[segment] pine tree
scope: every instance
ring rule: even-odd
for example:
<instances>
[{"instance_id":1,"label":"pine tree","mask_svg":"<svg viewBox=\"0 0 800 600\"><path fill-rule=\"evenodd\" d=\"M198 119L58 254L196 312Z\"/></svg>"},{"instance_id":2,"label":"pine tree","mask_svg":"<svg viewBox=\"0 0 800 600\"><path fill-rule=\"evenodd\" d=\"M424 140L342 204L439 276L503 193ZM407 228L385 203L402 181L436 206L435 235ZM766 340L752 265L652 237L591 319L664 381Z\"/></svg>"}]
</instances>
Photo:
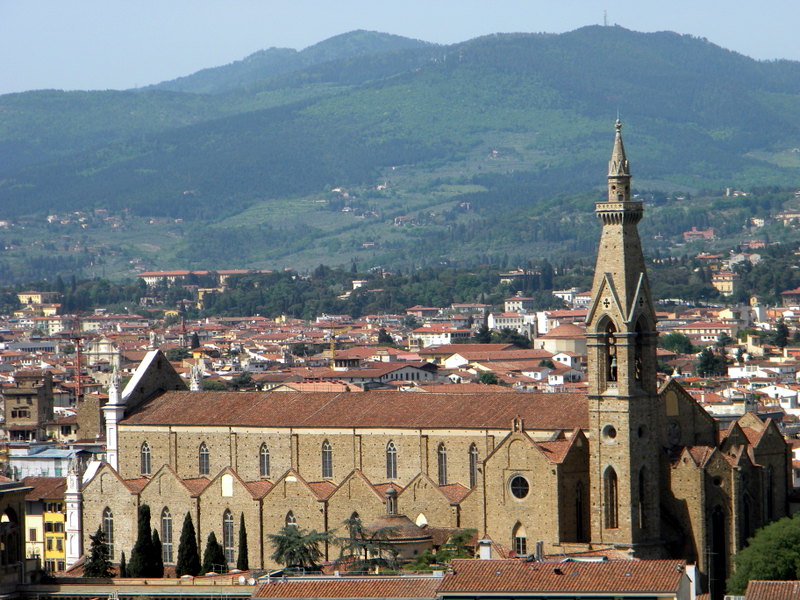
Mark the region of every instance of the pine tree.
<instances>
[{"instance_id":1,"label":"pine tree","mask_svg":"<svg viewBox=\"0 0 800 600\"><path fill-rule=\"evenodd\" d=\"M208 536L206 545L203 556L202 568L204 573L213 572L224 572L226 569L226 562L223 549L217 540L215 533L211 531ZM220 571L215 570L219 567Z\"/></svg>"},{"instance_id":2,"label":"pine tree","mask_svg":"<svg viewBox=\"0 0 800 600\"><path fill-rule=\"evenodd\" d=\"M302 530L293 525L286 525L276 534L268 534L268 538L275 550L270 557L275 561L288 567L314 571L319 569L319 563L323 555L320 549L320 545L330 540L331 536L330 532L322 532Z\"/></svg>"},{"instance_id":3,"label":"pine tree","mask_svg":"<svg viewBox=\"0 0 800 600\"><path fill-rule=\"evenodd\" d=\"M191 514L187 512L183 523L178 550L178 559L176 565L176 573L178 577L185 575L190 575L194 576L199 575L201 571L201 567L195 529L192 521Z\"/></svg>"},{"instance_id":4,"label":"pine tree","mask_svg":"<svg viewBox=\"0 0 800 600\"><path fill-rule=\"evenodd\" d=\"M90 535L91 546L90 547L90 556L84 567L84 577L98 577L107 578L112 576L112 566L109 557L109 547L105 540L105 536L101 527L97 531L94 535Z\"/></svg>"},{"instance_id":5,"label":"pine tree","mask_svg":"<svg viewBox=\"0 0 800 600\"><path fill-rule=\"evenodd\" d=\"M150 524L150 510L148 505L143 505L139 507L138 518L138 532L136 542L132 550L128 566L128 572L131 577L153 577L155 572L155 563Z\"/></svg>"},{"instance_id":6,"label":"pine tree","mask_svg":"<svg viewBox=\"0 0 800 600\"><path fill-rule=\"evenodd\" d=\"M153 562L153 573L149 576L154 577L163 578L164 574L163 547L157 529L154 528L152 532Z\"/></svg>"},{"instance_id":7,"label":"pine tree","mask_svg":"<svg viewBox=\"0 0 800 600\"><path fill-rule=\"evenodd\" d=\"M249 570L248 552L247 535L243 513L241 513L239 530L238 551L237 563L236 568L243 571Z\"/></svg>"},{"instance_id":8,"label":"pine tree","mask_svg":"<svg viewBox=\"0 0 800 600\"><path fill-rule=\"evenodd\" d=\"M121 557L119 571L119 577L123 578L127 578L128 576L127 570L126 559L124 551L121 553Z\"/></svg>"}]
</instances>

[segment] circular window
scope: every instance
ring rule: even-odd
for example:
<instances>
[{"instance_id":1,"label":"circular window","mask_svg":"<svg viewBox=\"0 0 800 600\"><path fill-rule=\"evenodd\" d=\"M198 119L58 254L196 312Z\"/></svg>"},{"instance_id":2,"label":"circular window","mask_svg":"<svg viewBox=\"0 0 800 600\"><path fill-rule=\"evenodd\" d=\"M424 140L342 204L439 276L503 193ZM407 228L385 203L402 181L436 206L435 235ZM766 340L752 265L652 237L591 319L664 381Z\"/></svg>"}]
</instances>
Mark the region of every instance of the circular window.
<instances>
[{"instance_id":1,"label":"circular window","mask_svg":"<svg viewBox=\"0 0 800 600\"><path fill-rule=\"evenodd\" d=\"M530 488L528 481L523 476L516 475L510 480L509 484L510 490L513 496L518 499L523 499L528 495Z\"/></svg>"},{"instance_id":2,"label":"circular window","mask_svg":"<svg viewBox=\"0 0 800 600\"><path fill-rule=\"evenodd\" d=\"M722 484L722 478L718 476L714 476L712 480L714 486L721 486Z\"/></svg>"},{"instance_id":3,"label":"circular window","mask_svg":"<svg viewBox=\"0 0 800 600\"><path fill-rule=\"evenodd\" d=\"M604 427L602 431L603 438L607 441L612 441L617 437L617 432L614 426L609 424Z\"/></svg>"}]
</instances>

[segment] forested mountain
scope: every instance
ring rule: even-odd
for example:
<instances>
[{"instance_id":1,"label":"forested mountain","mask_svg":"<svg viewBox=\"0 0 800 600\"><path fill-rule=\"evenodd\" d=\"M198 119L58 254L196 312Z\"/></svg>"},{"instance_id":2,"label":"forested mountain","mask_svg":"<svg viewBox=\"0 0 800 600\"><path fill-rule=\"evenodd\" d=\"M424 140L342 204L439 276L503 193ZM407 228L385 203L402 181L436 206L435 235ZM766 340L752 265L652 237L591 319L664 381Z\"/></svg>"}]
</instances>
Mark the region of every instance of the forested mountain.
<instances>
[{"instance_id":1,"label":"forested mountain","mask_svg":"<svg viewBox=\"0 0 800 600\"><path fill-rule=\"evenodd\" d=\"M564 34L497 34L446 47L363 30L341 35L301 51L269 49L241 61L140 90L95 92L40 91L0 96L0 204L6 219L100 209L137 218L160 217L184 221L144 244L131 234L114 251L158 267L276 266L351 261L412 265L422 250L427 260L464 258L514 250L522 256L562 242L561 250L580 252L593 240L594 229L577 227L554 207L588 208L603 180L616 114L620 112L638 189L688 193L733 187L797 185L800 168L800 62L758 62L697 38L665 32L644 35L617 27L588 27ZM675 227L709 220L694 205L679 210L696 216L671 221Z\"/></svg>"},{"instance_id":2,"label":"forested mountain","mask_svg":"<svg viewBox=\"0 0 800 600\"><path fill-rule=\"evenodd\" d=\"M428 43L399 36L376 32L359 30L333 37L300 51L284 48L271 48L257 52L241 60L224 66L205 69L191 75L160 83L151 87L157 89L185 92L204 93L222 93L246 86L252 83L287 73L299 71L318 64L359 56L372 56L383 53L432 46Z\"/></svg>"}]
</instances>

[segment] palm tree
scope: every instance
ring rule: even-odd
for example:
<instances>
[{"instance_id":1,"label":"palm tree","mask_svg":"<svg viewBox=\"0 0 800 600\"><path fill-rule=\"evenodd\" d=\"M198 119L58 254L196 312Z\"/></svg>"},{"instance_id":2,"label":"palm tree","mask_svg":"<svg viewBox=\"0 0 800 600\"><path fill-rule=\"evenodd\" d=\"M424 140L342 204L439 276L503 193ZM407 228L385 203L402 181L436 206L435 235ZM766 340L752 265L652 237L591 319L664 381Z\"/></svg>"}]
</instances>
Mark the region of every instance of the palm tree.
<instances>
[{"instance_id":1,"label":"palm tree","mask_svg":"<svg viewBox=\"0 0 800 600\"><path fill-rule=\"evenodd\" d=\"M268 537L275 550L271 558L277 562L283 564L287 567L313 571L319 569L319 562L323 555L319 545L330 540L331 532L318 532L314 530L305 530L291 524L287 524L276 534L269 534Z\"/></svg>"}]
</instances>

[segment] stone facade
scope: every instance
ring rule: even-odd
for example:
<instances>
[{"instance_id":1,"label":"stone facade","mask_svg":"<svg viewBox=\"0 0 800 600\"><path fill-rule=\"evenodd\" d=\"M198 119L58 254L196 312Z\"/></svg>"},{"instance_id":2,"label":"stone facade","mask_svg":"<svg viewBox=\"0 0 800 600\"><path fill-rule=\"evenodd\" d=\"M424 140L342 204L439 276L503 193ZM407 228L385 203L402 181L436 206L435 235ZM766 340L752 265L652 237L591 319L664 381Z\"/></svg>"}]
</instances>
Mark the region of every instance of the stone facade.
<instances>
[{"instance_id":1,"label":"stone facade","mask_svg":"<svg viewBox=\"0 0 800 600\"><path fill-rule=\"evenodd\" d=\"M655 315L637 228L643 209L630 195L630 174L618 124L609 171L609 198L595 207L603 227L591 302L586 320L589 387L588 394L307 393L185 392L161 354L152 352L121 395L109 393L106 416L111 462L84 479L83 539L101 524L104 512L113 512L115 560L134 545L137 505L149 504L154 520L168 508L176 545L185 512L192 513L201 549L210 530L223 542L223 521L230 512L234 539L238 539L239 518L244 514L251 568L273 568L269 535L287 524L318 530L342 529L342 522L356 512L366 525L383 514L387 488L397 489L398 512L420 526L473 528L513 553L554 552L612 548L637 557L682 558L696 562L702 577L716 591L730 569L730 558L756 527L786 514L790 454L775 424L746 414L724 432L673 379L657 388ZM326 559L338 557L336 547L325 548ZM237 548L232 549L229 563L235 564Z\"/></svg>"}]
</instances>

